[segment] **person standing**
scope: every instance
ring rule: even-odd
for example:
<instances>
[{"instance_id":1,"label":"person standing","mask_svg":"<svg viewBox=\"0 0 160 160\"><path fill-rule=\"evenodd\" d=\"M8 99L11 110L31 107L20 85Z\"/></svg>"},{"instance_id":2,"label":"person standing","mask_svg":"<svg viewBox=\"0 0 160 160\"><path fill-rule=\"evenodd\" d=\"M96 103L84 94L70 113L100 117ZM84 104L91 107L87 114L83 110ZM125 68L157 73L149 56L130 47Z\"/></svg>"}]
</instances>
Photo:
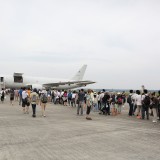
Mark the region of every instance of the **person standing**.
<instances>
[{"instance_id":1,"label":"person standing","mask_svg":"<svg viewBox=\"0 0 160 160\"><path fill-rule=\"evenodd\" d=\"M21 105L22 101L22 95L23 89L22 88L18 91L19 99L19 105Z\"/></svg>"},{"instance_id":2,"label":"person standing","mask_svg":"<svg viewBox=\"0 0 160 160\"><path fill-rule=\"evenodd\" d=\"M14 95L14 90L12 88L10 91L10 103L13 107Z\"/></svg>"},{"instance_id":3,"label":"person standing","mask_svg":"<svg viewBox=\"0 0 160 160\"><path fill-rule=\"evenodd\" d=\"M159 103L158 104L158 118L160 121L160 91L158 91L158 95L157 98Z\"/></svg>"},{"instance_id":4,"label":"person standing","mask_svg":"<svg viewBox=\"0 0 160 160\"><path fill-rule=\"evenodd\" d=\"M122 114L121 113L123 103L123 99L121 93L119 91L117 94L116 100L117 106L118 114Z\"/></svg>"},{"instance_id":5,"label":"person standing","mask_svg":"<svg viewBox=\"0 0 160 160\"><path fill-rule=\"evenodd\" d=\"M72 93L69 89L68 98L68 102L69 106L71 106L72 94Z\"/></svg>"},{"instance_id":6,"label":"person standing","mask_svg":"<svg viewBox=\"0 0 160 160\"><path fill-rule=\"evenodd\" d=\"M77 115L79 115L79 111L81 107L81 115L83 115L84 99L85 95L85 94L83 89L82 88L78 94L78 104L77 111Z\"/></svg>"},{"instance_id":7,"label":"person standing","mask_svg":"<svg viewBox=\"0 0 160 160\"><path fill-rule=\"evenodd\" d=\"M43 117L46 117L45 113L46 109L47 102L48 102L47 92L44 90L43 90L41 95L41 99L40 97L41 101L40 102L42 114Z\"/></svg>"},{"instance_id":8,"label":"person standing","mask_svg":"<svg viewBox=\"0 0 160 160\"><path fill-rule=\"evenodd\" d=\"M88 120L92 120L91 116L90 118L89 116L93 102L92 101L91 92L90 88L87 93L86 101L87 107L87 109L86 116L87 114L86 119Z\"/></svg>"},{"instance_id":9,"label":"person standing","mask_svg":"<svg viewBox=\"0 0 160 160\"><path fill-rule=\"evenodd\" d=\"M136 101L137 93L135 92L133 92L133 94L131 98L132 98L133 104L133 114L134 116L137 109L137 105Z\"/></svg>"},{"instance_id":10,"label":"person standing","mask_svg":"<svg viewBox=\"0 0 160 160\"><path fill-rule=\"evenodd\" d=\"M94 92L94 94L93 107L94 107L93 110L97 112L98 110L98 97L96 92Z\"/></svg>"},{"instance_id":11,"label":"person standing","mask_svg":"<svg viewBox=\"0 0 160 160\"><path fill-rule=\"evenodd\" d=\"M150 98L148 94L147 95L148 91L145 89L143 90L142 101L142 111L141 109L142 115L142 119L145 119L145 111L146 113L147 120L149 120L149 112L150 102Z\"/></svg>"},{"instance_id":12,"label":"person standing","mask_svg":"<svg viewBox=\"0 0 160 160\"><path fill-rule=\"evenodd\" d=\"M101 109L101 112L106 115L110 115L110 94L109 96L108 92L106 92L103 97L102 100L102 105L103 103L102 107L103 106Z\"/></svg>"},{"instance_id":13,"label":"person standing","mask_svg":"<svg viewBox=\"0 0 160 160\"><path fill-rule=\"evenodd\" d=\"M14 91L14 97L15 101L18 101L18 90L16 88Z\"/></svg>"},{"instance_id":14,"label":"person standing","mask_svg":"<svg viewBox=\"0 0 160 160\"><path fill-rule=\"evenodd\" d=\"M141 115L142 103L142 97L144 96L141 95L139 90L136 91L137 95L136 97L137 111L137 118L140 119L141 119Z\"/></svg>"},{"instance_id":15,"label":"person standing","mask_svg":"<svg viewBox=\"0 0 160 160\"><path fill-rule=\"evenodd\" d=\"M133 104L134 106L133 102L134 103L132 99L133 94L133 90L130 90L130 93L127 98L127 102L129 105L129 111L128 115L131 116L133 115Z\"/></svg>"},{"instance_id":16,"label":"person standing","mask_svg":"<svg viewBox=\"0 0 160 160\"><path fill-rule=\"evenodd\" d=\"M98 108L100 111L101 105L100 97L100 93L99 91L97 96L98 102Z\"/></svg>"},{"instance_id":17,"label":"person standing","mask_svg":"<svg viewBox=\"0 0 160 160\"><path fill-rule=\"evenodd\" d=\"M74 107L72 106L76 107L76 101L75 103L76 99L76 91L73 91L72 95L71 106Z\"/></svg>"},{"instance_id":18,"label":"person standing","mask_svg":"<svg viewBox=\"0 0 160 160\"><path fill-rule=\"evenodd\" d=\"M33 111L32 117L36 117L36 105L38 105L39 94L38 96L37 91L37 90L38 89L34 88L32 93L30 95L31 102L32 108L32 113Z\"/></svg>"},{"instance_id":19,"label":"person standing","mask_svg":"<svg viewBox=\"0 0 160 160\"><path fill-rule=\"evenodd\" d=\"M151 106L153 113L153 118L152 122L155 123L157 123L157 112L158 104L158 100L156 96L155 97L155 93L154 91L151 95Z\"/></svg>"},{"instance_id":20,"label":"person standing","mask_svg":"<svg viewBox=\"0 0 160 160\"><path fill-rule=\"evenodd\" d=\"M27 93L26 88L23 88L22 95L22 103L23 111L24 115L25 113L29 114L29 109L28 111L29 107L27 107L28 96Z\"/></svg>"},{"instance_id":21,"label":"person standing","mask_svg":"<svg viewBox=\"0 0 160 160\"><path fill-rule=\"evenodd\" d=\"M0 94L1 94L1 102L3 103L4 102L5 94L4 88L2 88L2 90Z\"/></svg>"},{"instance_id":22,"label":"person standing","mask_svg":"<svg viewBox=\"0 0 160 160\"><path fill-rule=\"evenodd\" d=\"M64 90L64 93L62 97L63 101L63 105L66 106L67 106L68 95L66 90L65 92Z\"/></svg>"}]
</instances>

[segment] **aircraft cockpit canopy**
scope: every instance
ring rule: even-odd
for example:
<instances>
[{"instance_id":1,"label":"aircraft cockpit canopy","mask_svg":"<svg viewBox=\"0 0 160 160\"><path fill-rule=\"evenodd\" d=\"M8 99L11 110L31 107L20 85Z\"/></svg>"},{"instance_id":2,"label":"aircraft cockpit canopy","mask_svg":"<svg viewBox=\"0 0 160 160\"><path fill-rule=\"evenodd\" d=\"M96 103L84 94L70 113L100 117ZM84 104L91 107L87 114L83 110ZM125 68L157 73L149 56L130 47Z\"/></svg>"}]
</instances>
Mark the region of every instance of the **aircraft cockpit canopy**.
<instances>
[{"instance_id":1,"label":"aircraft cockpit canopy","mask_svg":"<svg viewBox=\"0 0 160 160\"><path fill-rule=\"evenodd\" d=\"M23 73L14 73L13 78L14 76L14 82L17 83L23 83L23 75L22 77Z\"/></svg>"}]
</instances>

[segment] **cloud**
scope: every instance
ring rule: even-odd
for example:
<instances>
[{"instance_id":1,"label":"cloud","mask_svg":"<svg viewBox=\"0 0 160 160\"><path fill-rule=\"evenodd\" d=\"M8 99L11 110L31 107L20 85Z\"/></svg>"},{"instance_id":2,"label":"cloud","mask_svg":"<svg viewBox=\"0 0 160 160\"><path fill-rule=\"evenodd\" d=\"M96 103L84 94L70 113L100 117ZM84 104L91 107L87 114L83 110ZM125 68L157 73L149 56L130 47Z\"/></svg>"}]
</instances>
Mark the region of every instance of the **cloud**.
<instances>
[{"instance_id":1,"label":"cloud","mask_svg":"<svg viewBox=\"0 0 160 160\"><path fill-rule=\"evenodd\" d=\"M25 1L15 0L14 2L10 0L5 0L0 7L0 50L1 62L0 64L1 72L12 73L17 70L34 75L39 75L62 77L67 78L74 74L83 64L88 64L88 68L86 73L85 78L99 82L93 86L97 88L137 88L143 84L155 89L160 88L158 80L160 78L157 72L160 56L159 52L160 34L159 30L160 26L159 18L160 14L160 2L157 0L152 1L146 0L124 0L120 1L116 0L112 1L98 0L76 0L78 1L71 0L67 1L63 0L55 1L57 0L31 0ZM37 73L37 70L42 71ZM36 68L34 71L32 68Z\"/></svg>"}]
</instances>

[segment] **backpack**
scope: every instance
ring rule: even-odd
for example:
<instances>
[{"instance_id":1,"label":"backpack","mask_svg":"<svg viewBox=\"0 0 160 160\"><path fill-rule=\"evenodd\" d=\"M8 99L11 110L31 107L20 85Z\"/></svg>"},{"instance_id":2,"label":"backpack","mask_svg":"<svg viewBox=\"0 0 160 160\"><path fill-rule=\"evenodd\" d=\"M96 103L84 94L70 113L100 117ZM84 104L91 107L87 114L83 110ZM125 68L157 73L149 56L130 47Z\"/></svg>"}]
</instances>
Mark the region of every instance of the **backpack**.
<instances>
[{"instance_id":1,"label":"backpack","mask_svg":"<svg viewBox=\"0 0 160 160\"><path fill-rule=\"evenodd\" d=\"M105 103L107 103L108 97L108 95L104 95L103 99L102 97L102 102Z\"/></svg>"},{"instance_id":2,"label":"backpack","mask_svg":"<svg viewBox=\"0 0 160 160\"><path fill-rule=\"evenodd\" d=\"M117 104L122 104L122 99L123 98L119 97L117 102L119 103Z\"/></svg>"},{"instance_id":3,"label":"backpack","mask_svg":"<svg viewBox=\"0 0 160 160\"><path fill-rule=\"evenodd\" d=\"M132 99L130 94L127 99L127 103L131 104L132 103Z\"/></svg>"},{"instance_id":4,"label":"backpack","mask_svg":"<svg viewBox=\"0 0 160 160\"><path fill-rule=\"evenodd\" d=\"M37 101L37 97L38 96L34 95L32 96L32 100L30 101L35 102Z\"/></svg>"},{"instance_id":5,"label":"backpack","mask_svg":"<svg viewBox=\"0 0 160 160\"><path fill-rule=\"evenodd\" d=\"M56 97L55 96L55 93L53 91L52 93L52 98Z\"/></svg>"},{"instance_id":6,"label":"backpack","mask_svg":"<svg viewBox=\"0 0 160 160\"><path fill-rule=\"evenodd\" d=\"M41 100L42 103L47 103L48 99L46 95L47 94L43 94Z\"/></svg>"},{"instance_id":7,"label":"backpack","mask_svg":"<svg viewBox=\"0 0 160 160\"><path fill-rule=\"evenodd\" d=\"M145 96L145 97L142 102L142 104L146 106L150 105L150 101L151 103L150 98L149 96Z\"/></svg>"},{"instance_id":8,"label":"backpack","mask_svg":"<svg viewBox=\"0 0 160 160\"><path fill-rule=\"evenodd\" d=\"M69 99L73 98L72 97L72 93L69 93L68 96Z\"/></svg>"}]
</instances>

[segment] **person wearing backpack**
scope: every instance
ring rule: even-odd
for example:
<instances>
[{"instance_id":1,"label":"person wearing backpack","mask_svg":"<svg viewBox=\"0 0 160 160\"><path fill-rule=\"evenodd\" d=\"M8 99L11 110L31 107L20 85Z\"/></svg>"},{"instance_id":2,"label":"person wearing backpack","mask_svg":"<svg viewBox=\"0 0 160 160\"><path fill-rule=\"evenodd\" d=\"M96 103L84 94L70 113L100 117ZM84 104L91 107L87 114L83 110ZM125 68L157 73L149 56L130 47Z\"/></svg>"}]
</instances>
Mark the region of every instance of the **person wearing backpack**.
<instances>
[{"instance_id":1,"label":"person wearing backpack","mask_svg":"<svg viewBox=\"0 0 160 160\"><path fill-rule=\"evenodd\" d=\"M32 107L32 113L33 111L32 117L36 117L36 105L38 105L39 94L38 96L37 91L37 90L38 89L34 88L32 93L30 95L30 99Z\"/></svg>"},{"instance_id":2,"label":"person wearing backpack","mask_svg":"<svg viewBox=\"0 0 160 160\"><path fill-rule=\"evenodd\" d=\"M144 95L142 95L142 111L141 109L142 115L142 119L145 119L145 111L146 113L147 120L149 120L149 112L150 102L150 98L148 94L148 92L145 88L143 92L144 92Z\"/></svg>"},{"instance_id":3,"label":"person wearing backpack","mask_svg":"<svg viewBox=\"0 0 160 160\"><path fill-rule=\"evenodd\" d=\"M40 103L42 111L42 116L45 117L46 117L45 113L46 107L46 105L48 101L47 92L44 90L43 89L40 99Z\"/></svg>"},{"instance_id":4,"label":"person wearing backpack","mask_svg":"<svg viewBox=\"0 0 160 160\"><path fill-rule=\"evenodd\" d=\"M20 106L22 102L23 104L22 100L22 96L23 88L22 88L18 91L19 100L19 104Z\"/></svg>"},{"instance_id":5,"label":"person wearing backpack","mask_svg":"<svg viewBox=\"0 0 160 160\"><path fill-rule=\"evenodd\" d=\"M71 106L72 94L72 93L69 89L68 98L68 102L69 106Z\"/></svg>"},{"instance_id":6,"label":"person wearing backpack","mask_svg":"<svg viewBox=\"0 0 160 160\"><path fill-rule=\"evenodd\" d=\"M104 95L104 97L102 99L103 108L100 110L104 113L102 114L109 115L110 115L110 97L109 92L106 92Z\"/></svg>"},{"instance_id":7,"label":"person wearing backpack","mask_svg":"<svg viewBox=\"0 0 160 160\"><path fill-rule=\"evenodd\" d=\"M79 115L79 112L81 108L81 115L83 115L84 99L85 95L85 94L83 89L82 88L78 94L78 100L79 102L77 108L77 115Z\"/></svg>"},{"instance_id":8,"label":"person wearing backpack","mask_svg":"<svg viewBox=\"0 0 160 160\"><path fill-rule=\"evenodd\" d=\"M133 115L133 99L132 101L133 90L130 90L130 93L127 98L127 102L129 105L129 111L128 115L131 116Z\"/></svg>"},{"instance_id":9,"label":"person wearing backpack","mask_svg":"<svg viewBox=\"0 0 160 160\"><path fill-rule=\"evenodd\" d=\"M29 106L27 105L28 101L28 95L25 87L21 90L23 90L22 93L22 103L23 113L25 114L29 114Z\"/></svg>"},{"instance_id":10,"label":"person wearing backpack","mask_svg":"<svg viewBox=\"0 0 160 160\"><path fill-rule=\"evenodd\" d=\"M14 95L14 90L12 88L10 91L10 103L13 107Z\"/></svg>"}]
</instances>

